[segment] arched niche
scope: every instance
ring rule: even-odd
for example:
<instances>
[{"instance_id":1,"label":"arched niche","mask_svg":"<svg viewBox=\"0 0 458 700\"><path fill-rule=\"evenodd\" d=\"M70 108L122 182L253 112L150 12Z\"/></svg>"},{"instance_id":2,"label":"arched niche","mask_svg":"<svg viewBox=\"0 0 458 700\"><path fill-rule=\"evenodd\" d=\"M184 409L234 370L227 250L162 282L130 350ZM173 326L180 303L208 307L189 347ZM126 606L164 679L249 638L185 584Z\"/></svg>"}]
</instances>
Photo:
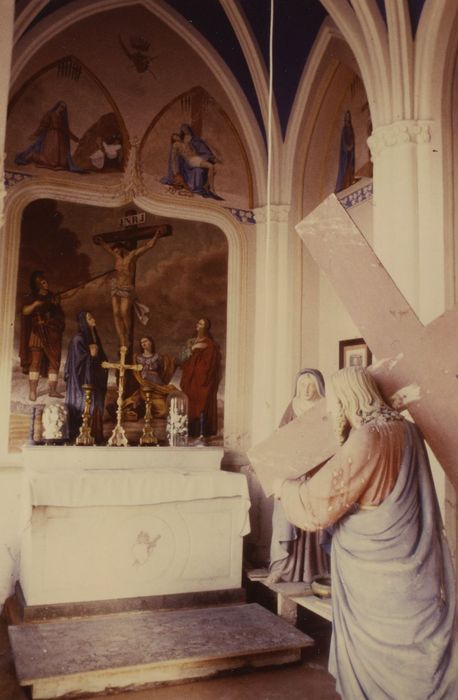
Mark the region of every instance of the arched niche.
<instances>
[{"instance_id":1,"label":"arched niche","mask_svg":"<svg viewBox=\"0 0 458 700\"><path fill-rule=\"evenodd\" d=\"M152 117L179 95L190 90L197 80L222 108L237 131L250 163L253 199L258 202L265 189L265 145L257 121L241 88L219 54L190 23L168 5L149 0L133 3L128 0L95 0L89 3L84 0L77 0L52 13L30 28L16 43L13 60L11 81L15 92L28 77L34 63L40 64L44 57L59 54L62 43L73 53L81 57L101 77L118 101L130 135L140 140ZM121 48L118 39L120 32L128 50L129 37L138 33L154 44L154 54L161 56L149 66L158 80L147 71L138 73ZM112 57L107 67L101 66L106 51ZM177 126L171 123L168 136ZM77 42L77 37L84 37L83 45ZM34 16L31 9L28 21Z\"/></svg>"},{"instance_id":2,"label":"arched niche","mask_svg":"<svg viewBox=\"0 0 458 700\"><path fill-rule=\"evenodd\" d=\"M28 173L37 173L34 162L38 154L34 151L34 144L40 144L42 167L53 169L52 162L55 158L56 144L52 141L46 149L47 134L58 105L63 103L65 107L65 121L72 135L69 146L76 169L94 173L103 172L119 172L124 169L129 151L129 137L124 120L114 98L99 78L77 57L63 54L59 59L42 66L30 76L12 96L8 108L7 149L5 168ZM114 159L109 159L103 151L112 146ZM75 145L75 135L80 141ZM64 169L71 169L66 162Z\"/></svg>"},{"instance_id":3,"label":"arched niche","mask_svg":"<svg viewBox=\"0 0 458 700\"><path fill-rule=\"evenodd\" d=\"M160 186L165 187L171 193L190 197L194 195L189 189L190 183L181 178L181 185L174 187L172 175L175 160L185 146L181 132L182 127L189 128L202 146L202 150L197 147L194 151L203 153L201 160L205 162L206 174L212 168L213 177L205 176L205 181L213 181L207 197L213 194L222 195L223 202L246 208L253 208L253 179L246 150L235 125L221 105L203 87L195 86L174 98L156 114L142 137L139 148L140 162L147 183L152 188ZM205 160L208 151L212 162Z\"/></svg>"},{"instance_id":4,"label":"arched niche","mask_svg":"<svg viewBox=\"0 0 458 700\"><path fill-rule=\"evenodd\" d=\"M335 191L339 166L340 144L345 112L350 109L355 139L355 177L361 181L371 175L371 166L367 143L370 125L370 114L366 91L359 72L355 56L331 20L326 20L319 33L303 73L294 104L286 139L286 162L292 164L289 181L285 178L292 202L291 215L294 222L298 222L320 204L323 199ZM338 340L358 335L346 311L308 253L306 246L302 246L297 256L301 261L301 287L297 302L297 316L301 318L301 366L316 366L326 372L338 370Z\"/></svg>"},{"instance_id":5,"label":"arched niche","mask_svg":"<svg viewBox=\"0 0 458 700\"><path fill-rule=\"evenodd\" d=\"M11 404L11 374L13 363L15 318L17 313L16 303L22 217L27 206L36 201L45 199L91 207L126 208L132 204L141 211L151 214L154 219L182 221L188 227L193 224L216 228L227 242L227 308L225 354L224 415L224 443L227 449L236 451L243 450L247 443L247 367L246 358L248 351L247 324L247 244L244 229L225 211L216 205L176 203L165 198L154 200L148 196L132 194L132 188L107 191L102 188L83 186L70 188L57 180L41 178L39 182L31 180L25 181L15 186L9 191L6 201L4 235L2 241L0 278L3 291L1 305L4 331L0 339L0 350L1 354L0 375L4 390L0 399L1 428L0 433L0 459L20 463L20 455L11 454L8 447Z\"/></svg>"}]
</instances>

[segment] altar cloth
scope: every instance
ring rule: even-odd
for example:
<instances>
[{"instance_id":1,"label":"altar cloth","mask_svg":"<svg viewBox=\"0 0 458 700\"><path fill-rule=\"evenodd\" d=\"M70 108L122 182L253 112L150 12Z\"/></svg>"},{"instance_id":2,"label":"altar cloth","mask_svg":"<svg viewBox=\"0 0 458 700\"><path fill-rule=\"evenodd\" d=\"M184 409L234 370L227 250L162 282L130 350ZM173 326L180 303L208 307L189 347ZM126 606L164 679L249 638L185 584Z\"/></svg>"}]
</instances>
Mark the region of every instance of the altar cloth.
<instances>
[{"instance_id":1,"label":"altar cloth","mask_svg":"<svg viewBox=\"0 0 458 700\"><path fill-rule=\"evenodd\" d=\"M55 506L75 508L97 506L133 506L216 499L217 498L241 498L243 502L242 517L240 524L240 535L249 533L249 523L248 514L250 503L246 478L243 474L219 471L215 472L188 472L165 469L161 470L138 469L122 470L78 470L58 472L54 469L48 472L30 473L29 478L31 505L35 507L40 506Z\"/></svg>"}]
</instances>

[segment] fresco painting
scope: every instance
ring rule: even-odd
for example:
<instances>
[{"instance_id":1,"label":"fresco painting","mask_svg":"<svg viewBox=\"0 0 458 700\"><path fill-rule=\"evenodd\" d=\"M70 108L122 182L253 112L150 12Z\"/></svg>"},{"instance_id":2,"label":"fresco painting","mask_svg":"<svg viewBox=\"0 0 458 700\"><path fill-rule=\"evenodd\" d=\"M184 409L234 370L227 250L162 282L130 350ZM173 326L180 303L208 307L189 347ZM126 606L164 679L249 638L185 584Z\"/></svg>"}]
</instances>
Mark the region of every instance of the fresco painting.
<instances>
[{"instance_id":1,"label":"fresco painting","mask_svg":"<svg viewBox=\"0 0 458 700\"><path fill-rule=\"evenodd\" d=\"M65 171L76 174L83 174L113 171L123 172L128 151L128 137L122 118L113 100L94 75L73 57L64 57L37 72L11 100L10 111L15 117L9 130L7 166L39 174L40 170ZM81 111L82 99L87 107Z\"/></svg>"},{"instance_id":2,"label":"fresco painting","mask_svg":"<svg viewBox=\"0 0 458 700\"><path fill-rule=\"evenodd\" d=\"M108 209L42 199L32 202L23 212L18 279L11 409L14 426L22 416L25 431L33 410L56 402L72 406L70 432L73 439L83 398L81 387L88 376L98 385L96 440L102 445L109 436L116 417L116 375L112 371L108 378L100 366L102 360L118 361L121 341L127 346L127 357L143 364L141 372L131 373L126 385L124 410L129 442L137 445L143 427L145 386L154 385L153 412L159 439L165 440L166 399L168 393L180 388L182 375L191 355L198 350L201 335L212 351L205 353L209 362L219 361L214 370L212 421L207 437L210 444L221 444L223 437L224 360L226 327L228 246L224 234L213 225L179 220L166 220L141 212L147 226L123 225L137 219L133 207ZM120 275L117 255L121 245L135 258L135 270L126 285ZM121 332L113 301L113 288L122 294L116 300L125 300L125 327ZM16 450L28 435L16 431L9 447ZM135 312L134 302L137 298L148 311L142 322Z\"/></svg>"}]
</instances>

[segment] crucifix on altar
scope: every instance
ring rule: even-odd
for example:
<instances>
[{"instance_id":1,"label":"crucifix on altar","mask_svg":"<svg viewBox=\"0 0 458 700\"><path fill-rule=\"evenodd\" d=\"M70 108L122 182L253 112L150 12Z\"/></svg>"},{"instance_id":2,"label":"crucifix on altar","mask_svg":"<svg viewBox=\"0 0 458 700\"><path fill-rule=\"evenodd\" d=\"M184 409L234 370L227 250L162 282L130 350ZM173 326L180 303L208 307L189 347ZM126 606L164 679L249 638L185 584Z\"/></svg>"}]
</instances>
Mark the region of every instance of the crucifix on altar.
<instances>
[{"instance_id":1,"label":"crucifix on altar","mask_svg":"<svg viewBox=\"0 0 458 700\"><path fill-rule=\"evenodd\" d=\"M127 349L125 346L120 346L120 357L119 362L115 363L106 361L102 362L102 367L106 369L114 369L118 371L118 385L117 408L116 414L117 418L116 423L111 436L107 444L110 446L120 447L128 445L128 441L121 423L124 387L124 381L126 370L132 370L141 371L143 365L137 364L127 364L125 361Z\"/></svg>"},{"instance_id":2,"label":"crucifix on altar","mask_svg":"<svg viewBox=\"0 0 458 700\"><path fill-rule=\"evenodd\" d=\"M111 278L111 298L114 324L120 347L124 347L128 350L132 348L134 319L134 310L141 322L147 324L149 309L137 299L135 287L136 279L136 267L138 259L155 246L159 238L172 235L172 229L171 225L141 226L137 224L145 222L145 214L129 210L120 222L124 229L100 234L93 237L93 242L101 247L114 258L114 268ZM138 247L138 241L147 240L146 244Z\"/></svg>"}]
</instances>

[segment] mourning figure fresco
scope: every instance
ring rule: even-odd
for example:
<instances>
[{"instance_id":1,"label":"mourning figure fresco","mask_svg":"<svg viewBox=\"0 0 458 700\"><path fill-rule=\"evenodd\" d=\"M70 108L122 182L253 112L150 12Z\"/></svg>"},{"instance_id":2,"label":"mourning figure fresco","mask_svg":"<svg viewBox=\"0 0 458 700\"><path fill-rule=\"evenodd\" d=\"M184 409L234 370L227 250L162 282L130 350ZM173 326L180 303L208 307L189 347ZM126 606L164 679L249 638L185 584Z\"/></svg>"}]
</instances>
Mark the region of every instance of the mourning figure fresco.
<instances>
[{"instance_id":1,"label":"mourning figure fresco","mask_svg":"<svg viewBox=\"0 0 458 700\"><path fill-rule=\"evenodd\" d=\"M342 128L340 141L339 162L335 191L338 192L352 185L355 181L355 137L350 110L346 110L344 117L344 123Z\"/></svg>"},{"instance_id":2,"label":"mourning figure fresco","mask_svg":"<svg viewBox=\"0 0 458 700\"><path fill-rule=\"evenodd\" d=\"M124 153L122 131L115 113L108 113L100 117L80 138L70 131L68 109L65 101L59 101L48 111L43 116L36 131L30 137L34 141L28 148L16 155L15 160L16 165L27 165L31 163L39 167L55 170L67 170L71 172L80 173L123 169L123 157ZM71 149L71 140L79 144L72 155Z\"/></svg>"},{"instance_id":3,"label":"mourning figure fresco","mask_svg":"<svg viewBox=\"0 0 458 700\"><path fill-rule=\"evenodd\" d=\"M189 124L183 123L179 131L172 134L168 162L167 175L160 179L162 183L168 185L177 190L183 190L217 200L223 200L214 190L216 156L204 140L197 136Z\"/></svg>"},{"instance_id":4,"label":"mourning figure fresco","mask_svg":"<svg viewBox=\"0 0 458 700\"><path fill-rule=\"evenodd\" d=\"M44 114L36 130L29 138L34 141L29 147L16 155L15 160L16 165L25 165L32 163L39 167L47 168L55 170L68 170L74 172L84 172L76 164L71 153L71 141L79 142L79 138L70 130L67 106L64 101L59 101Z\"/></svg>"},{"instance_id":5,"label":"mourning figure fresco","mask_svg":"<svg viewBox=\"0 0 458 700\"><path fill-rule=\"evenodd\" d=\"M111 112L103 115L84 133L79 142L74 154L75 163L84 170L96 172L105 171L122 171L125 153L121 127L115 114Z\"/></svg>"}]
</instances>

